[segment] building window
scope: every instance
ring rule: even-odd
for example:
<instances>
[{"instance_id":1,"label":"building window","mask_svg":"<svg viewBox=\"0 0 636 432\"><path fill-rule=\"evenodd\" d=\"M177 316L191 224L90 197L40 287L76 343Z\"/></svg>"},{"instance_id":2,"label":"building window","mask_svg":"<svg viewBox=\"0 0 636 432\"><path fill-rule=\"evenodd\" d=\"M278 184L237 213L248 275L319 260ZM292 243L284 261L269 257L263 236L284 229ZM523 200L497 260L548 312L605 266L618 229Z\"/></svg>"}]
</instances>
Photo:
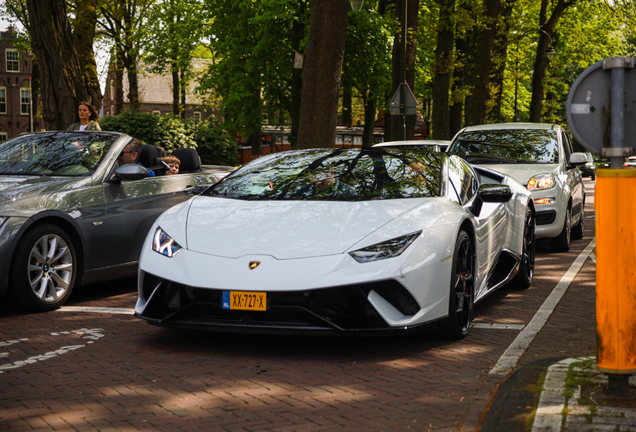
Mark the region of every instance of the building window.
<instances>
[{"instance_id":1,"label":"building window","mask_svg":"<svg viewBox=\"0 0 636 432\"><path fill-rule=\"evenodd\" d=\"M112 105L110 107L110 115L113 116L115 115L115 107L116 106Z\"/></svg>"},{"instance_id":2,"label":"building window","mask_svg":"<svg viewBox=\"0 0 636 432\"><path fill-rule=\"evenodd\" d=\"M30 90L25 88L21 88L20 91L20 99L21 103L20 106L21 114L24 115L29 115L30 111L30 105L31 99L30 94Z\"/></svg>"},{"instance_id":3,"label":"building window","mask_svg":"<svg viewBox=\"0 0 636 432\"><path fill-rule=\"evenodd\" d=\"M153 113L151 114L156 115L161 115L161 111L155 110L151 112Z\"/></svg>"},{"instance_id":4,"label":"building window","mask_svg":"<svg viewBox=\"0 0 636 432\"><path fill-rule=\"evenodd\" d=\"M0 87L0 114L5 114L7 113L6 94L6 88L4 87Z\"/></svg>"},{"instance_id":5,"label":"building window","mask_svg":"<svg viewBox=\"0 0 636 432\"><path fill-rule=\"evenodd\" d=\"M7 139L7 133L5 132L0 132L0 142L8 140Z\"/></svg>"},{"instance_id":6,"label":"building window","mask_svg":"<svg viewBox=\"0 0 636 432\"><path fill-rule=\"evenodd\" d=\"M6 49L5 53L6 55L6 72L19 72L20 67L19 62L18 55L18 51L15 49Z\"/></svg>"},{"instance_id":7,"label":"building window","mask_svg":"<svg viewBox=\"0 0 636 432\"><path fill-rule=\"evenodd\" d=\"M201 120L201 112L196 112L196 110L193 114L193 117L198 120Z\"/></svg>"}]
</instances>

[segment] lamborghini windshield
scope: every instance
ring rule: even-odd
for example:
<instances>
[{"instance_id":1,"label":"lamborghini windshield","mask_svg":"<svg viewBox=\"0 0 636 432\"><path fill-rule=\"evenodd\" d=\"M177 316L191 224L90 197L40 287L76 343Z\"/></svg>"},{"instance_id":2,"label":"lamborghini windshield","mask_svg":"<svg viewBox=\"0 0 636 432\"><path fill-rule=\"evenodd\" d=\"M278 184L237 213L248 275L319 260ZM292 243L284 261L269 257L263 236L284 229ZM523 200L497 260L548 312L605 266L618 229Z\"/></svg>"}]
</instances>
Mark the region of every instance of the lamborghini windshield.
<instances>
[{"instance_id":1,"label":"lamborghini windshield","mask_svg":"<svg viewBox=\"0 0 636 432\"><path fill-rule=\"evenodd\" d=\"M373 149L331 149L292 151L278 153L257 159L229 176L209 190L205 194L210 196L249 200L327 200L350 201L440 196L441 169L444 156L438 153L421 152L416 150L371 148Z\"/></svg>"},{"instance_id":2,"label":"lamborghini windshield","mask_svg":"<svg viewBox=\"0 0 636 432\"><path fill-rule=\"evenodd\" d=\"M558 163L559 159L558 146L556 132L552 130L512 129L502 129L498 130L489 130L467 131L460 134L453 142L447 151L457 153L475 155L475 154L488 155L510 159L517 163ZM471 163L481 163L478 161L470 160ZM489 163L485 158L482 163Z\"/></svg>"},{"instance_id":3,"label":"lamborghini windshield","mask_svg":"<svg viewBox=\"0 0 636 432\"><path fill-rule=\"evenodd\" d=\"M95 170L112 144L119 136L114 134L95 132L64 132L38 133L19 136L0 144L0 175L33 175L76 176L89 175Z\"/></svg>"}]
</instances>

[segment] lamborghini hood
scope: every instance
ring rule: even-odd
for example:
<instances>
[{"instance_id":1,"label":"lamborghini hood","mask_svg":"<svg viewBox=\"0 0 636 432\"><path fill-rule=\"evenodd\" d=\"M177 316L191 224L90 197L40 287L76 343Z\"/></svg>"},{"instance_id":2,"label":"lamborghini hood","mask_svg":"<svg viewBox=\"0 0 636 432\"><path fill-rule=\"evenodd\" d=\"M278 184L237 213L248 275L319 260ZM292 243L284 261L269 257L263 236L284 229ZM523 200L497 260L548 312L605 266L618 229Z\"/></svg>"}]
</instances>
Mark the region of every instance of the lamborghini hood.
<instances>
[{"instance_id":1,"label":"lamborghini hood","mask_svg":"<svg viewBox=\"0 0 636 432\"><path fill-rule=\"evenodd\" d=\"M268 255L280 259L291 259L330 255L342 253L367 236L410 210L436 198L424 198L351 202L329 201L249 201L204 197L197 197L192 201L187 218L187 248L192 251L231 258L236 258L246 255Z\"/></svg>"}]
</instances>

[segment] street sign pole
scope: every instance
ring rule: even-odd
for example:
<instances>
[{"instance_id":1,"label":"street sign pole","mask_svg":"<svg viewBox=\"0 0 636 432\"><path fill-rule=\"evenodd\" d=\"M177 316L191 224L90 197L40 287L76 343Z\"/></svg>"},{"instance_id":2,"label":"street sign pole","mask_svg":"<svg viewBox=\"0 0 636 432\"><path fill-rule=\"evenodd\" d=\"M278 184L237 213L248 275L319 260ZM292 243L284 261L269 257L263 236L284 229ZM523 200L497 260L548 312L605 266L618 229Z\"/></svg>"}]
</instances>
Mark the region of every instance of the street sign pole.
<instances>
[{"instance_id":1,"label":"street sign pole","mask_svg":"<svg viewBox=\"0 0 636 432\"><path fill-rule=\"evenodd\" d=\"M636 373L636 281L632 273L636 265L636 204L633 199L636 194L636 170L623 168L624 157L633 154L636 143L636 129L631 122L625 123L625 118L631 118L636 112L636 75L633 58L610 58L591 66L575 81L569 93L566 108L568 123L576 140L589 150L610 158L611 164L610 169L600 169L595 172L597 177L595 194L596 214L596 308L597 330L597 368L608 375L608 392L616 397L629 395L629 376ZM626 135L629 146L625 147Z\"/></svg>"}]
</instances>

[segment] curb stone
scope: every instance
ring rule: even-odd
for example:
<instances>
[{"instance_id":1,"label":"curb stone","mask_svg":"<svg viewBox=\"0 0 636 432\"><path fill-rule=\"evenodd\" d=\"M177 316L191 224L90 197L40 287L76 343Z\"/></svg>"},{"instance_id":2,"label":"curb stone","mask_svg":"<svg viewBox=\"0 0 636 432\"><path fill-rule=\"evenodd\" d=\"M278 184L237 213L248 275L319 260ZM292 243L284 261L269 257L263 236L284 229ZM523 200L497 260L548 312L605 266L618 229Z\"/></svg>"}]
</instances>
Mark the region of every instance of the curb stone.
<instances>
[{"instance_id":1,"label":"curb stone","mask_svg":"<svg viewBox=\"0 0 636 432\"><path fill-rule=\"evenodd\" d=\"M574 374L592 373L596 374L588 379L593 382L605 384L607 380L607 376L597 370L594 356L569 358L559 361L548 368L531 432L602 432L629 431L636 432L636 409L601 406L582 405L578 403L581 393L580 385L573 389L573 395L567 399L565 398L566 383L570 366L575 363L580 363L591 360L594 364L593 368L574 367ZM631 376L629 385L636 386L636 376Z\"/></svg>"}]
</instances>

